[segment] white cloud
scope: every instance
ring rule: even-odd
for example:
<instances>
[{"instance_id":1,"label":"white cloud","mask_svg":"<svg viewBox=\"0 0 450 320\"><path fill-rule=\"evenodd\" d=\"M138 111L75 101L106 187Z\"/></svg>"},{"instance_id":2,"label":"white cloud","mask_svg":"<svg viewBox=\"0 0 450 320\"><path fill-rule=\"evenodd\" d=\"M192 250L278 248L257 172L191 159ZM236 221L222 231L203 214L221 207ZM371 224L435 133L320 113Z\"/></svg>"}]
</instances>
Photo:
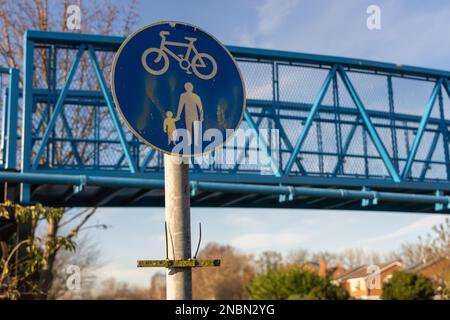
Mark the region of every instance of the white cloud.
<instances>
[{"instance_id":1,"label":"white cloud","mask_svg":"<svg viewBox=\"0 0 450 320\"><path fill-rule=\"evenodd\" d=\"M238 214L234 213L228 215L224 217L224 222L232 226L237 227L244 227L246 228L251 227L253 228L257 226L258 227L262 227L266 225L266 223L260 219L262 218L256 214Z\"/></svg>"},{"instance_id":2,"label":"white cloud","mask_svg":"<svg viewBox=\"0 0 450 320\"><path fill-rule=\"evenodd\" d=\"M290 246L294 246L299 245L303 243L307 240L307 236L303 235L291 230L284 230L284 231L269 233L270 232L253 233L249 233L238 236L231 240L232 245L242 249L266 249L278 249L279 247Z\"/></svg>"},{"instance_id":3,"label":"white cloud","mask_svg":"<svg viewBox=\"0 0 450 320\"><path fill-rule=\"evenodd\" d=\"M372 243L376 242L389 241L400 240L405 237L411 235L419 235L430 231L433 226L440 223L444 221L444 216L438 215L431 215L424 218L419 219L414 222L400 228L392 232L364 240L363 239L362 243Z\"/></svg>"},{"instance_id":4,"label":"white cloud","mask_svg":"<svg viewBox=\"0 0 450 320\"><path fill-rule=\"evenodd\" d=\"M264 48L369 59L390 62L436 68L448 69L448 62L446 58L450 53L450 42L442 41L442 31L448 28L448 17L450 10L450 3L444 3L438 6L430 6L425 9L420 6L413 6L406 2L382 1L379 4L381 8L381 30L368 30L366 24L367 14L366 10L369 3L359 0L302 2L300 6L298 0L265 0L253 8L256 13L255 18L250 18L233 25L233 32L234 40L240 45Z\"/></svg>"},{"instance_id":5,"label":"white cloud","mask_svg":"<svg viewBox=\"0 0 450 320\"><path fill-rule=\"evenodd\" d=\"M295 7L297 6L298 0L266 0L261 4L254 8L257 17L256 22L250 26L240 25L234 28L233 34L235 35L238 46L239 45L250 47L271 47L272 40L268 35L274 35L276 30L278 29L283 22L290 14L295 13ZM264 45L260 45L258 39L264 40Z\"/></svg>"},{"instance_id":6,"label":"white cloud","mask_svg":"<svg viewBox=\"0 0 450 320\"><path fill-rule=\"evenodd\" d=\"M298 2L297 0L266 0L262 5L257 8L258 20L258 31L263 34L268 34L274 32L288 15L292 13Z\"/></svg>"},{"instance_id":7,"label":"white cloud","mask_svg":"<svg viewBox=\"0 0 450 320\"><path fill-rule=\"evenodd\" d=\"M256 45L255 38L253 34L241 28L239 28L234 32L238 35L237 37L238 39L237 40L239 45L249 47L255 47Z\"/></svg>"}]
</instances>

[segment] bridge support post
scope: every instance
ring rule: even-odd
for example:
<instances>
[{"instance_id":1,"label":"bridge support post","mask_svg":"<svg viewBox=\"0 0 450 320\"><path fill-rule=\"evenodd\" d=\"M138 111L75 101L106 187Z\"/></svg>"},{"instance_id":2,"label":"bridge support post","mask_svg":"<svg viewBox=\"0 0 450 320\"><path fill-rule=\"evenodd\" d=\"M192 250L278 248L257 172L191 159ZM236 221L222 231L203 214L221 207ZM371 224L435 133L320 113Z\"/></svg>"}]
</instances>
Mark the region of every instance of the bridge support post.
<instances>
[{"instance_id":1,"label":"bridge support post","mask_svg":"<svg viewBox=\"0 0 450 320\"><path fill-rule=\"evenodd\" d=\"M169 260L183 260L190 259L191 255L191 237L190 214L190 203L189 164L178 157L165 154L164 159L165 193L165 218L168 230L167 252ZM192 268L168 267L166 275L166 296L168 300L192 300Z\"/></svg>"}]
</instances>

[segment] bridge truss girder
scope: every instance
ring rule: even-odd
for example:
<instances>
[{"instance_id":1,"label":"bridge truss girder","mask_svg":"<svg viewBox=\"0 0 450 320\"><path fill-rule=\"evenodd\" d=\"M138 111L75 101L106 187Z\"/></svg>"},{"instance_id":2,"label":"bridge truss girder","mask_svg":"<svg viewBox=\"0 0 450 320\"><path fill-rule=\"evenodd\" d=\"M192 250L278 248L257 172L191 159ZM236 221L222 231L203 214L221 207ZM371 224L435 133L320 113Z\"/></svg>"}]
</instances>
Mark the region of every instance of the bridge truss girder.
<instances>
[{"instance_id":1,"label":"bridge truss girder","mask_svg":"<svg viewBox=\"0 0 450 320\"><path fill-rule=\"evenodd\" d=\"M450 183L448 97L450 97L450 72L354 59L235 47L228 47L242 68L247 87L247 109L242 127L250 129L251 135L244 144L225 148L236 151L238 159L243 159L256 142L265 168L257 164L207 164L192 162L192 205L209 206L323 208L403 211L405 201L412 205L411 211L432 212L450 209ZM11 165L2 167L16 172L0 171L0 179L19 185L21 202L38 201L52 205L162 205L162 158L160 154L142 145L123 125L115 110L108 85L109 65L113 55L124 39L120 37L29 31L25 36L23 91L19 98L17 71L2 70L16 76L4 92L5 127L15 132L13 123L21 119L19 143L8 143L6 128L1 137ZM412 88L417 88L424 98L410 100L417 110L403 103L403 113L397 110ZM263 137L260 129L277 129L277 136ZM15 153L20 151L20 161L15 162Z\"/></svg>"}]
</instances>

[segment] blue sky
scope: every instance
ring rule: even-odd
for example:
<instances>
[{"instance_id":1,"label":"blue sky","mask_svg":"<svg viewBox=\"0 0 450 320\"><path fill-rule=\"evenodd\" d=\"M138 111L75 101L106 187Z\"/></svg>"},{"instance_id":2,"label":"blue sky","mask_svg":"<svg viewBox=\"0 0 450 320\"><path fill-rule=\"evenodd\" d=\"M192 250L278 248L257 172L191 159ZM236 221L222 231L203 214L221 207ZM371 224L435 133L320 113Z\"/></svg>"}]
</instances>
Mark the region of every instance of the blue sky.
<instances>
[{"instance_id":1,"label":"blue sky","mask_svg":"<svg viewBox=\"0 0 450 320\"><path fill-rule=\"evenodd\" d=\"M204 28L227 44L361 58L435 68L450 69L450 42L446 41L444 31L449 29L450 2L446 1L336 1L265 0L175 1L141 1L138 6L141 17L139 26L163 20L175 20L188 22ZM197 225L200 220L203 226L203 244L212 241L234 245L244 252L256 254L265 250L276 250L285 253L298 248L306 248L312 251L326 250L337 251L352 247L358 247L381 252L398 249L402 243L415 240L420 235L426 234L433 225L443 221L444 215L428 215L401 213L328 211L223 209L192 208L193 243L194 248L197 240ZM98 243L104 255L105 265L99 273L100 279L113 276L120 280L144 286L148 284L152 270L138 270L135 265L137 259L155 259L164 257L163 223L165 214L162 208L115 208L111 209L100 209L94 219L112 227L105 231L93 231L92 236ZM370 31L366 28L367 8L371 3L381 7L381 30Z\"/></svg>"}]
</instances>

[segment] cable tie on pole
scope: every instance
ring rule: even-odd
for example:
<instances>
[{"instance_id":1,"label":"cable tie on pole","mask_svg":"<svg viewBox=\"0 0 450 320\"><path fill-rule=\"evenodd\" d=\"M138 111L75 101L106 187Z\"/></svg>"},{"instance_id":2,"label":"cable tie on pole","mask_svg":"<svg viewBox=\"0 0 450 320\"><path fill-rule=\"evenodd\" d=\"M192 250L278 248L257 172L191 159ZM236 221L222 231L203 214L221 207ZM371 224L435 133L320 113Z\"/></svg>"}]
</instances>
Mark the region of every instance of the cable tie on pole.
<instances>
[{"instance_id":1,"label":"cable tie on pole","mask_svg":"<svg viewBox=\"0 0 450 320\"><path fill-rule=\"evenodd\" d=\"M80 181L78 185L74 185L73 187L75 195L76 194L83 191L87 181L87 177L84 175L80 175Z\"/></svg>"},{"instance_id":2,"label":"cable tie on pole","mask_svg":"<svg viewBox=\"0 0 450 320\"><path fill-rule=\"evenodd\" d=\"M198 192L198 181L192 181L191 184L191 189L190 193L191 197L196 196Z\"/></svg>"},{"instance_id":3,"label":"cable tie on pole","mask_svg":"<svg viewBox=\"0 0 450 320\"><path fill-rule=\"evenodd\" d=\"M288 193L286 194L280 194L279 197L279 202L282 203L288 201L293 201L295 194L295 190L293 186L287 186L288 189Z\"/></svg>"},{"instance_id":4,"label":"cable tie on pole","mask_svg":"<svg viewBox=\"0 0 450 320\"><path fill-rule=\"evenodd\" d=\"M373 193L372 205L377 205L378 203L378 193L375 191L371 192Z\"/></svg>"},{"instance_id":5,"label":"cable tie on pole","mask_svg":"<svg viewBox=\"0 0 450 320\"><path fill-rule=\"evenodd\" d=\"M434 210L437 211L442 211L444 208L444 203L440 202L436 202L435 205L435 206ZM443 192L440 190L436 190L436 196L440 197L444 196ZM450 204L447 205L447 206L448 207Z\"/></svg>"},{"instance_id":6,"label":"cable tie on pole","mask_svg":"<svg viewBox=\"0 0 450 320\"><path fill-rule=\"evenodd\" d=\"M361 205L362 207L366 207L372 205L377 205L378 203L378 193L375 191L371 191L370 188L364 186L362 189L363 192L371 192L372 196L371 198L362 198L361 201Z\"/></svg>"},{"instance_id":7,"label":"cable tie on pole","mask_svg":"<svg viewBox=\"0 0 450 320\"><path fill-rule=\"evenodd\" d=\"M288 186L289 193L288 198L289 201L293 201L295 193L295 191L293 187L292 186Z\"/></svg>"}]
</instances>

